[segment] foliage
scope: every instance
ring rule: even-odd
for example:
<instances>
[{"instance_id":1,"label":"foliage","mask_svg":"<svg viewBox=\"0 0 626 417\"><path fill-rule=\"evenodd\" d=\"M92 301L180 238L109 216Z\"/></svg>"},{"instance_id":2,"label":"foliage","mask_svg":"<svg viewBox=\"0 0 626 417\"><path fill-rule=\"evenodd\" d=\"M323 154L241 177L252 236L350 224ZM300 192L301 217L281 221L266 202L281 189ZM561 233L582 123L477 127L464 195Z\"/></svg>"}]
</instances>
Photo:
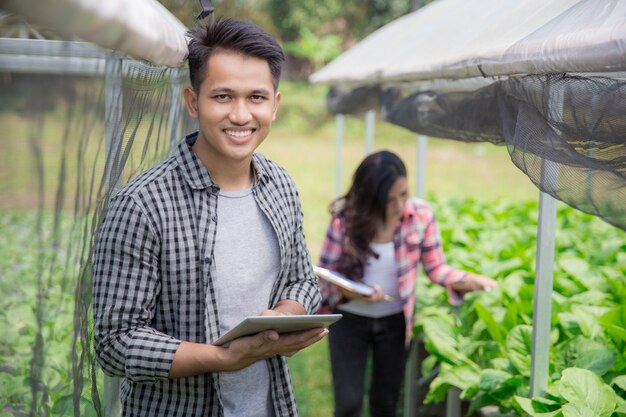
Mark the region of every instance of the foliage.
<instances>
[{"instance_id":1,"label":"foliage","mask_svg":"<svg viewBox=\"0 0 626 417\"><path fill-rule=\"evenodd\" d=\"M550 362L551 384L546 398L528 398L533 287L532 268L535 249L537 202L515 203L470 199L439 200L431 196L444 241L444 249L452 265L491 275L498 279L501 287L490 292L471 294L461 307L448 307L444 290L421 279L418 289L419 321L416 330L424 339L431 356L422 367L427 374L438 366L438 375L431 385L428 401L441 401L449 387L458 387L475 409L492 404L507 412L536 415L583 416L591 409L609 417L626 413L626 380L626 238L623 232L589 216L564 206L560 208L558 215L552 343ZM68 246L82 240L80 231L74 230L77 219L68 214L59 213L56 234L54 215L44 213L0 211L0 228L3 232L0 248L0 337L0 415L27 413L35 391L39 399L41 414L53 416L73 415L73 378L71 357L74 286L71 268L76 259L66 258ZM320 343L290 359L297 400L303 416L328 415L332 402L332 393L322 394L330 382L327 352ZM34 340L41 336L45 350L39 376L32 368ZM95 409L89 387L78 400L82 415L93 415ZM46 278L40 286L37 281L39 276ZM103 385L99 372L96 384ZM70 265L68 269L51 265Z\"/></svg>"},{"instance_id":2,"label":"foliage","mask_svg":"<svg viewBox=\"0 0 626 417\"><path fill-rule=\"evenodd\" d=\"M292 41L285 43L284 47L285 51L298 58L305 59L309 59L314 64L314 69L318 69L324 64L339 56L341 52L341 38L335 34L328 34L321 36L317 36L307 28L303 28L297 41Z\"/></svg>"},{"instance_id":3,"label":"foliage","mask_svg":"<svg viewBox=\"0 0 626 417\"><path fill-rule=\"evenodd\" d=\"M556 244L550 363L550 390L546 399L529 399L531 345L532 341L533 274L536 228L536 207L534 203L518 206L485 207L478 201L469 200L445 205L437 209L442 225L442 233L448 257L470 270L493 276L499 281L499 288L490 292L475 293L467 296L464 304L458 308L444 307L437 303L421 300L417 331L423 335L426 347L434 358L427 362L425 372L440 364L439 374L432 383L426 402L442 402L449 387L461 389L462 397L471 401L470 412L488 405L496 405L504 412L547 416L612 415L622 411L626 393L623 389L626 370L626 308L624 302L626 267L626 239L623 232L580 212L564 207L559 210ZM446 297L442 290L438 289L439 297ZM600 414L586 414L589 409Z\"/></svg>"},{"instance_id":4,"label":"foliage","mask_svg":"<svg viewBox=\"0 0 626 417\"><path fill-rule=\"evenodd\" d=\"M74 268L75 259L69 256L74 243L80 241L81 232L73 229L75 218L65 215L58 217L45 213L0 211L0 229L4 232L0 245L0 293L4 295L0 299L0 356L0 416L3 411L13 415L27 415L29 410L36 409L44 416L74 416L73 394L74 384L81 382L74 376L72 364L74 285L71 272ZM85 390L78 400L82 416L95 416L95 410L89 390Z\"/></svg>"}]
</instances>

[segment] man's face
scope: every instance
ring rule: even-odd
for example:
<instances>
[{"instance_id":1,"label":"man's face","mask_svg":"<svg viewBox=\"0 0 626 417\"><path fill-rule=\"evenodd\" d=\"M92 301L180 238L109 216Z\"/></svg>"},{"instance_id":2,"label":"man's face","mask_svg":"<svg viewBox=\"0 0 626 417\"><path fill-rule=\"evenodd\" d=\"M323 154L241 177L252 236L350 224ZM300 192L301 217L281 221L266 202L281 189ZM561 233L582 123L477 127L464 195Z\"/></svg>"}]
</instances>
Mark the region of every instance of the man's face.
<instances>
[{"instance_id":1,"label":"man's face","mask_svg":"<svg viewBox=\"0 0 626 417\"><path fill-rule=\"evenodd\" d=\"M198 119L200 128L198 139L193 149L204 163L215 163L219 165L249 161L252 154L268 134L280 101L280 94L274 90L270 69L267 61L257 58L243 55L231 51L221 50L213 53L208 62L206 76L200 87L198 94L189 88L185 92L185 100L191 117Z\"/></svg>"}]
</instances>

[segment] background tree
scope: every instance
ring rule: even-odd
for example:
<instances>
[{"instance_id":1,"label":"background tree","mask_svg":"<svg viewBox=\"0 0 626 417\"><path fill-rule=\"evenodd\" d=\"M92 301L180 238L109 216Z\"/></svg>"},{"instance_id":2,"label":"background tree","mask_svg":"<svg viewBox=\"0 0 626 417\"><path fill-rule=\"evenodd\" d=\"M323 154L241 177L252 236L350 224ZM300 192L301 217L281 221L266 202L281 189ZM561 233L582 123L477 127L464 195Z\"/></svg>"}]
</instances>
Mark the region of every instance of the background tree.
<instances>
[{"instance_id":1,"label":"background tree","mask_svg":"<svg viewBox=\"0 0 626 417\"><path fill-rule=\"evenodd\" d=\"M281 40L288 56L285 77L289 79L306 79L310 73L328 62L377 29L397 18L434 0L298 0L213 0L216 15L235 17L249 20L260 25ZM158 0L187 26L193 26L200 11L200 6L198 0Z\"/></svg>"}]
</instances>

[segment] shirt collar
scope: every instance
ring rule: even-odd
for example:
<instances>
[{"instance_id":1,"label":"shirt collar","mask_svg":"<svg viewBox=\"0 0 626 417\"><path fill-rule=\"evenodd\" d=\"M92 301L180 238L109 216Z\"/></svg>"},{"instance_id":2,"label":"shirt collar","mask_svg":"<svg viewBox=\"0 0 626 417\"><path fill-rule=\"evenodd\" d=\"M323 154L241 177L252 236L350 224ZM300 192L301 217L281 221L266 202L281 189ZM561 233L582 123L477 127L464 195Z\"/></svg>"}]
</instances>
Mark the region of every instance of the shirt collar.
<instances>
[{"instance_id":1,"label":"shirt collar","mask_svg":"<svg viewBox=\"0 0 626 417\"><path fill-rule=\"evenodd\" d=\"M203 164L196 155L192 148L198 136L198 132L194 132L186 136L184 140L179 145L175 152L174 157L178 165L183 172L183 176L192 189L205 189L217 186ZM269 177L261 156L257 154L253 154L253 167L255 175L255 184L266 182Z\"/></svg>"}]
</instances>

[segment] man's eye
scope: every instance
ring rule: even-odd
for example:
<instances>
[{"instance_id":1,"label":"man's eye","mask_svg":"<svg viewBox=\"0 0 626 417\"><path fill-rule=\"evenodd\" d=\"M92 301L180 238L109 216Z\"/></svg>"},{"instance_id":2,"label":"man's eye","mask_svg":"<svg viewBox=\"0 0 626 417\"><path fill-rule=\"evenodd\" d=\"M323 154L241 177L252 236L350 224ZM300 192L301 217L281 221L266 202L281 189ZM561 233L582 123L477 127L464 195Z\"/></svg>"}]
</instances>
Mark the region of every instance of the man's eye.
<instances>
[{"instance_id":1,"label":"man's eye","mask_svg":"<svg viewBox=\"0 0 626 417\"><path fill-rule=\"evenodd\" d=\"M229 96L224 94L219 94L221 95L215 95L214 98L215 100L222 101L227 101L229 98Z\"/></svg>"},{"instance_id":2,"label":"man's eye","mask_svg":"<svg viewBox=\"0 0 626 417\"><path fill-rule=\"evenodd\" d=\"M253 95L249 97L251 98L251 100L256 102L261 101L262 101L266 98L264 96L260 95Z\"/></svg>"}]
</instances>

